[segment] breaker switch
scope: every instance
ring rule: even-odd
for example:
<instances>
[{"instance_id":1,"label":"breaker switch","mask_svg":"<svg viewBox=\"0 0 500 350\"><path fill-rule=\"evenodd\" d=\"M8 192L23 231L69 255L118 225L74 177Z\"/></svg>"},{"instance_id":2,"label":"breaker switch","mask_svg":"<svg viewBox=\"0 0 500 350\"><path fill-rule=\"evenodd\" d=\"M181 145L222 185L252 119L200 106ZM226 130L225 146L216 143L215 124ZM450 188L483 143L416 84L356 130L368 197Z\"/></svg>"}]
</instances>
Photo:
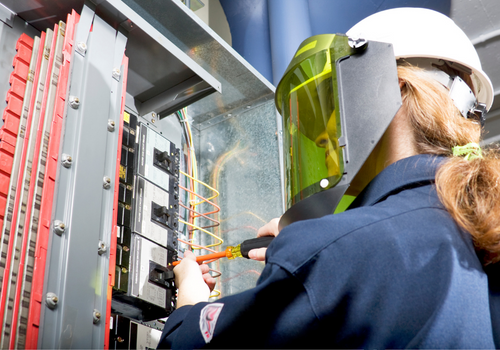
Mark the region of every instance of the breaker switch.
<instances>
[{"instance_id":1,"label":"breaker switch","mask_svg":"<svg viewBox=\"0 0 500 350\"><path fill-rule=\"evenodd\" d=\"M172 228L176 228L177 222L175 217L176 213L175 208L170 209L165 206L162 206L154 202L151 202L152 204L151 220L155 221L155 222L168 227Z\"/></svg>"},{"instance_id":2,"label":"breaker switch","mask_svg":"<svg viewBox=\"0 0 500 350\"><path fill-rule=\"evenodd\" d=\"M166 268L150 260L149 277L149 281L156 284L164 287L169 288L175 289L174 280L175 277L173 271Z\"/></svg>"},{"instance_id":3,"label":"breaker switch","mask_svg":"<svg viewBox=\"0 0 500 350\"><path fill-rule=\"evenodd\" d=\"M157 158L159 162L166 162L170 163L170 160L169 153L165 151L163 152L158 152L157 154Z\"/></svg>"},{"instance_id":4,"label":"breaker switch","mask_svg":"<svg viewBox=\"0 0 500 350\"><path fill-rule=\"evenodd\" d=\"M168 220L168 218L170 215L168 208L164 206L160 206L162 207L157 207L155 210L155 215L159 217L166 217Z\"/></svg>"},{"instance_id":5,"label":"breaker switch","mask_svg":"<svg viewBox=\"0 0 500 350\"><path fill-rule=\"evenodd\" d=\"M155 148L154 151L154 157L153 164L157 167L163 170L172 174L174 174L173 163L174 158L170 153L169 151L161 151Z\"/></svg>"}]
</instances>

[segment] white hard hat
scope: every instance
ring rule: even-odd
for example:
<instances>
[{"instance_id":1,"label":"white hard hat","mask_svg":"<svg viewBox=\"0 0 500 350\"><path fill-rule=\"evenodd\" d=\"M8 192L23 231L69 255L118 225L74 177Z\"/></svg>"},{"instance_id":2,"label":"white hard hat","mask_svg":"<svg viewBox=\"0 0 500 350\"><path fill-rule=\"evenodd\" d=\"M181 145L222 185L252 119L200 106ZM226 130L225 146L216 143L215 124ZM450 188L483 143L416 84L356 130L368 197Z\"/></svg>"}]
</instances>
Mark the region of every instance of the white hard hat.
<instances>
[{"instance_id":1,"label":"white hard hat","mask_svg":"<svg viewBox=\"0 0 500 350\"><path fill-rule=\"evenodd\" d=\"M477 101L486 105L488 111L493 103L494 92L492 84L487 75L483 72L479 58L473 45L463 31L448 17L438 12L428 9L407 7L386 10L374 14L364 19L352 27L347 33L349 37L392 43L396 58L427 58L440 59L450 62L457 63L471 70L471 76L476 94Z\"/></svg>"}]
</instances>

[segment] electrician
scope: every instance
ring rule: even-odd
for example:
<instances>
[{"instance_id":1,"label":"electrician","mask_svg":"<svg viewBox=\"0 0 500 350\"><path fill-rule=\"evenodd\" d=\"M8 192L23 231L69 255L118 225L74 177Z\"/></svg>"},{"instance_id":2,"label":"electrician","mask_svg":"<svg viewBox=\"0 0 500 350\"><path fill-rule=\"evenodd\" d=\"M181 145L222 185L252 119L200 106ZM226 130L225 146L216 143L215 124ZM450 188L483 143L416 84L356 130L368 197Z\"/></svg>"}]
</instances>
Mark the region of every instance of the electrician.
<instances>
[{"instance_id":1,"label":"electrician","mask_svg":"<svg viewBox=\"0 0 500 350\"><path fill-rule=\"evenodd\" d=\"M392 43L397 63L396 87L402 104L361 169L350 183L347 193L358 195L348 210L342 213L292 223L279 232L277 218L259 230L258 234L277 236L265 252L266 265L255 288L207 304L208 296L215 281L194 261L194 255L188 252L174 271L178 288L178 309L171 314L165 326L159 347L188 348L431 348L500 348L500 163L498 151L480 149L483 114L492 105L493 87L483 72L475 49L462 31L446 16L427 9L401 8L376 13L357 24L346 34L351 37L368 39L368 51L372 42ZM355 161L355 154L349 151L349 165L340 152L332 161L324 158L344 144L338 137L338 129L346 127L341 116L334 131L321 134L303 119L316 118L327 124L332 115L326 106L320 117L301 114L301 120L286 126L293 138L303 131L302 145L315 144L323 147L322 166L330 167L344 163L346 168ZM292 91L306 86L300 82L291 90L288 84L279 83L276 100L292 98ZM301 191L289 190L289 199L301 194L312 202L317 194L307 195L306 186L288 179ZM321 64L318 73L326 66L319 53L308 64ZM286 116L301 112L290 103L290 111L278 108ZM375 73L354 84L362 85L378 77ZM297 95L297 103L304 106L303 95L321 98L313 94ZM326 168L323 176L330 180L336 173ZM320 137L328 137L334 146L328 148ZM257 260L263 254L261 250L252 252ZM322 73L317 77L319 87L324 80ZM344 92L331 94L339 96L350 90L346 84ZM386 89L372 93L382 96ZM372 108L374 117L380 111ZM286 174L293 177L293 169Z\"/></svg>"}]
</instances>

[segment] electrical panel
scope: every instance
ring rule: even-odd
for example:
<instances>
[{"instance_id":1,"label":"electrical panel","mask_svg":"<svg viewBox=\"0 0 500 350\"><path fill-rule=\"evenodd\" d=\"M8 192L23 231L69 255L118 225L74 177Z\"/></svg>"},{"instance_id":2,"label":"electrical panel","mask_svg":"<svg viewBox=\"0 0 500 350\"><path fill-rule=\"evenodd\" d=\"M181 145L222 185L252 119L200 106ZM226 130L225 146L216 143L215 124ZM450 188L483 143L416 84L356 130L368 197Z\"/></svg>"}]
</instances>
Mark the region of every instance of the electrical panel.
<instances>
[{"instance_id":1,"label":"electrical panel","mask_svg":"<svg viewBox=\"0 0 500 350\"><path fill-rule=\"evenodd\" d=\"M177 235L179 204L179 149L165 137L148 126L144 118L125 112L123 130L119 176L120 181L119 188L117 219L118 230L117 234L115 280L113 295L112 310L125 316L147 321L168 316L175 307L175 289L172 270L169 266L177 259Z\"/></svg>"},{"instance_id":2,"label":"electrical panel","mask_svg":"<svg viewBox=\"0 0 500 350\"><path fill-rule=\"evenodd\" d=\"M280 207L272 200L261 198L280 186L277 180L261 194L255 186L240 186L268 173L260 169L263 154L275 160L277 149L267 141L275 139L274 126L255 128L254 118L237 118L242 113L254 113L261 123L274 123L273 87L254 74L254 70L207 32L181 2L160 0L103 1L55 0L33 5L28 1L0 0L10 11L1 11L2 58L13 51L11 64L0 66L0 72L10 78L0 135L0 348L156 348L164 321L176 308L176 292L172 263L182 257L184 250L189 249L199 254L221 250L226 234L228 243L238 243L255 235L254 229L276 215L269 208ZM220 282L250 277L258 276L259 264ZM213 46L218 55L204 51L182 50L197 47L199 38ZM197 35L170 40L161 34L163 27L181 37L194 28ZM162 9L161 18L140 9L147 1ZM257 201L268 206L259 214L248 211L248 205ZM213 277L219 277L224 269L218 261L210 266ZM225 196L217 197L219 184L227 189ZM250 127L237 125L248 120ZM275 172L267 177L277 179ZM263 143L250 151L259 142Z\"/></svg>"}]
</instances>

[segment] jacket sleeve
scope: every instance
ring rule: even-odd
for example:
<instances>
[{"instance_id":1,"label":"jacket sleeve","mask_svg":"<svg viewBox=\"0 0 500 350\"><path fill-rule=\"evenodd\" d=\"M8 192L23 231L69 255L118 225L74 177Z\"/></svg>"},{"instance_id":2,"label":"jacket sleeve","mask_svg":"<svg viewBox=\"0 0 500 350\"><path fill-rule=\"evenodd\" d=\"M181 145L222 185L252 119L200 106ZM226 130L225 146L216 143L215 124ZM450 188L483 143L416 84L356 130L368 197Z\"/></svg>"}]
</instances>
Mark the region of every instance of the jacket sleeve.
<instances>
[{"instance_id":1,"label":"jacket sleeve","mask_svg":"<svg viewBox=\"0 0 500 350\"><path fill-rule=\"evenodd\" d=\"M211 303L199 303L195 305L182 307L171 314L166 323L158 348L188 349L201 348L237 348L288 347L298 347L296 336L300 333L304 334L304 323L314 327L316 318L310 305L309 299L300 281L276 264L267 264L256 287L240 293L219 299L216 303L223 305L214 323L214 315L209 315L213 334L210 340L206 342L202 332L202 323L207 323L205 311L202 316L202 310ZM300 318L301 322L290 321Z\"/></svg>"}]
</instances>

